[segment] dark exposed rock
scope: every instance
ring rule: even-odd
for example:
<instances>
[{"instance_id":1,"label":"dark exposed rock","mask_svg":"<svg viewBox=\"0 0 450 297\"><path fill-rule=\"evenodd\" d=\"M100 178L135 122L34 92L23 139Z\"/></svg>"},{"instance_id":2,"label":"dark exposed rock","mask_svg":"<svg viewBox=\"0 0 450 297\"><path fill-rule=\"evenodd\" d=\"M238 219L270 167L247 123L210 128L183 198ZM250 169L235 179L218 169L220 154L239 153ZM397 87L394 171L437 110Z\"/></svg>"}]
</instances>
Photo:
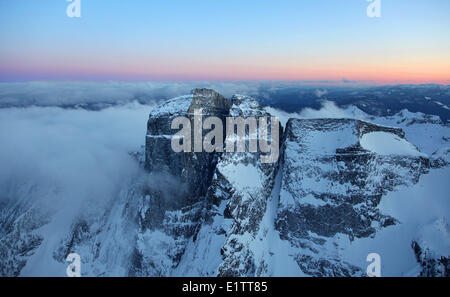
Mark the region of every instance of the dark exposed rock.
<instances>
[{"instance_id":1,"label":"dark exposed rock","mask_svg":"<svg viewBox=\"0 0 450 297\"><path fill-rule=\"evenodd\" d=\"M47 214L33 208L26 210L16 210L20 214L12 224L10 228L8 228L9 232L4 234L0 239L0 275L10 277L19 275L22 269L26 264L27 258L34 254L35 250L43 242L43 237L32 232L47 223L48 223Z\"/></svg>"},{"instance_id":2,"label":"dark exposed rock","mask_svg":"<svg viewBox=\"0 0 450 297\"><path fill-rule=\"evenodd\" d=\"M211 179L218 155L204 152L196 153L175 153L171 147L171 136L178 131L171 130L171 123L174 118L180 116L184 116L191 119L191 128L193 129L193 114L195 109L202 109L203 117L212 116L216 116L223 119L228 115L230 104L229 100L212 90L204 89L195 89L190 96L186 96L174 99L168 103L164 103L160 108L156 108L157 112L151 113L149 117L146 146L146 167L149 171L158 172L165 172L179 180L179 182L186 185L183 195L186 197L186 204L195 203L201 197L205 195ZM186 101L190 103L186 110ZM191 143L193 147L194 142L192 139Z\"/></svg>"},{"instance_id":3,"label":"dark exposed rock","mask_svg":"<svg viewBox=\"0 0 450 297\"><path fill-rule=\"evenodd\" d=\"M422 269L420 273L420 277L434 277L438 276L445 277L450 277L450 257L446 257L442 256L438 257L433 256L431 252L427 249L424 250L416 241L413 241L411 245L414 251L417 261L420 265Z\"/></svg>"},{"instance_id":4,"label":"dark exposed rock","mask_svg":"<svg viewBox=\"0 0 450 297\"><path fill-rule=\"evenodd\" d=\"M360 277L364 275L360 268L355 266L348 263L343 262L339 259L335 259L331 261L324 259L316 259L310 256L303 255L296 257L296 261L302 271L311 276L320 277L326 276L333 277L347 277L358 276Z\"/></svg>"}]
</instances>

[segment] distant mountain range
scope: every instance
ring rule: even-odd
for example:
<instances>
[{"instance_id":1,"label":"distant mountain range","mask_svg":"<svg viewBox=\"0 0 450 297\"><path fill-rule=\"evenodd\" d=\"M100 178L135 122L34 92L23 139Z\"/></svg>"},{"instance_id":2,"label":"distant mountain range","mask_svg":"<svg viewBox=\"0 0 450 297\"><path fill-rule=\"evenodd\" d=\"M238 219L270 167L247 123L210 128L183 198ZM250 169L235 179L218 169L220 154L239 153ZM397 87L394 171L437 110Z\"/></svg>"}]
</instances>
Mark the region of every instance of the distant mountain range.
<instances>
[{"instance_id":1,"label":"distant mountain range","mask_svg":"<svg viewBox=\"0 0 450 297\"><path fill-rule=\"evenodd\" d=\"M357 88L353 87L318 87L300 88L296 87L270 90L261 89L259 93L254 95L263 106L271 106L289 112L298 112L307 107L319 109L323 100L335 102L339 107L346 107L352 105L371 115L382 116L391 116L404 109L414 112L421 112L427 114L439 116L445 122L450 122L450 86L434 85L400 85L396 86L362 87Z\"/></svg>"},{"instance_id":2,"label":"distant mountain range","mask_svg":"<svg viewBox=\"0 0 450 297\"><path fill-rule=\"evenodd\" d=\"M237 93L251 96L264 106L269 106L289 112L298 112L307 107L319 109L323 100L331 101L342 107L353 105L369 114L379 116L393 115L404 109L411 111L440 116L444 122L448 122L450 118L450 85L404 85L382 86L356 86L352 84L336 86L318 85L301 85L294 83L283 83L269 82L263 83L238 82L234 83L200 83L215 86L227 93L233 94ZM166 84L154 84L106 83L102 84L72 83L59 84L55 83L32 83L28 84L0 84L0 108L36 106L57 106L70 109L77 108L92 110L100 110L113 106L136 102L143 104L153 105L188 92L194 83Z\"/></svg>"}]
</instances>

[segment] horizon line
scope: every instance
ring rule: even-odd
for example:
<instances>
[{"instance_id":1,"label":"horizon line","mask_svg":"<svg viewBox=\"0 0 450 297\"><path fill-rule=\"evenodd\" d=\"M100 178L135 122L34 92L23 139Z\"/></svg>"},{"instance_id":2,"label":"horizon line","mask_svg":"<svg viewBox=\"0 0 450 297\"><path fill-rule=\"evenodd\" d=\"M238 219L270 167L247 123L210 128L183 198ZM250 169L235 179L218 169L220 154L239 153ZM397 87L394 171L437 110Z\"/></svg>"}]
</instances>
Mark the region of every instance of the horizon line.
<instances>
[{"instance_id":1,"label":"horizon line","mask_svg":"<svg viewBox=\"0 0 450 297\"><path fill-rule=\"evenodd\" d=\"M266 79L262 80L258 79L233 79L203 79L181 80L159 79L35 79L13 80L4 80L0 79L0 84L41 83L256 83L268 83L291 84L295 84L303 86L363 86L402 86L413 85L417 86L424 85L431 85L450 86L450 80L432 80L428 81L406 80L379 81L371 80L349 80L345 79L339 80L324 79L314 80L294 80Z\"/></svg>"}]
</instances>

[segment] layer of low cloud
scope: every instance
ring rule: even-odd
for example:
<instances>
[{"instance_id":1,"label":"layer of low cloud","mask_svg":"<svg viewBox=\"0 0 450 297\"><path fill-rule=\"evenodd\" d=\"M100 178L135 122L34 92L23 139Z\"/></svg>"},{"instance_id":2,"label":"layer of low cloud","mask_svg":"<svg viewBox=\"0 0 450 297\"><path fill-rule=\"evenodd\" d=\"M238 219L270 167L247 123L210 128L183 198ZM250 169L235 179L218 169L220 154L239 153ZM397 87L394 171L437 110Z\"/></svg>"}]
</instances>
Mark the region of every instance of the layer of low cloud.
<instances>
[{"instance_id":1,"label":"layer of low cloud","mask_svg":"<svg viewBox=\"0 0 450 297\"><path fill-rule=\"evenodd\" d=\"M6 82L0 83L0 108L11 107L46 106L73 107L82 107L88 109L101 109L114 105L121 105L136 101L142 104L153 104L178 96L188 94L194 88L211 88L229 98L234 94L238 94L267 97L267 92L274 92L279 90L303 87L311 87L323 85L342 85L342 81L298 81L294 82L280 81L253 82L249 81L227 81L223 82L207 81L194 81L190 82ZM327 94L327 90L317 89L315 93L317 97L322 98Z\"/></svg>"},{"instance_id":2,"label":"layer of low cloud","mask_svg":"<svg viewBox=\"0 0 450 297\"><path fill-rule=\"evenodd\" d=\"M0 204L8 203L10 208L14 205L38 205L46 209L65 214L59 216L60 220L55 225L57 230L51 232L67 230L77 214L105 208L105 203L117 197L120 187L142 173L141 169L129 153L139 150L144 143L146 131L146 121L151 107L138 104L129 104L124 106L108 108L101 111L69 110L56 107L37 107L0 109Z\"/></svg>"},{"instance_id":3,"label":"layer of low cloud","mask_svg":"<svg viewBox=\"0 0 450 297\"><path fill-rule=\"evenodd\" d=\"M128 82L25 82L23 83L0 83L0 107L23 106L53 106L72 107L78 105L95 104L101 108L110 105L120 105L135 101L145 104L160 102L164 100L189 93L192 89L201 87L214 89L225 96L230 97L234 94L238 93L243 94L255 94L262 83L242 82L173 82L169 83L159 82L138 82L134 83Z\"/></svg>"}]
</instances>

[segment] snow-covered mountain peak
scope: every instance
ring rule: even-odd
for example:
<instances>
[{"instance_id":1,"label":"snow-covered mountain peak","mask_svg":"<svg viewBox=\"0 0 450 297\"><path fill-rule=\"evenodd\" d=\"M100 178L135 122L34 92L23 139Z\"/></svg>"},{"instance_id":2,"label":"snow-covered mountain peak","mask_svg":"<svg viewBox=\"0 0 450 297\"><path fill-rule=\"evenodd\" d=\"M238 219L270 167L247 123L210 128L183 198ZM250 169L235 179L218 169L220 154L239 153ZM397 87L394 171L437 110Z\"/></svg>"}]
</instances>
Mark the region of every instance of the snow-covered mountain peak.
<instances>
[{"instance_id":1,"label":"snow-covered mountain peak","mask_svg":"<svg viewBox=\"0 0 450 297\"><path fill-rule=\"evenodd\" d=\"M193 95L184 95L168 100L165 102L152 109L149 116L151 118L156 118L166 116L171 116L182 115L186 113L188 109L191 104L194 97Z\"/></svg>"},{"instance_id":2,"label":"snow-covered mountain peak","mask_svg":"<svg viewBox=\"0 0 450 297\"><path fill-rule=\"evenodd\" d=\"M23 201L2 203L0 231L0 274L5 275L28 275L47 267L53 269L41 274L64 273L67 253L76 252L82 257L82 275L183 276L364 276L368 252L380 252L387 275L448 275L448 219L442 215L448 207L448 185L442 182L449 175L448 158L449 127L437 123L436 118L405 112L392 117L377 117L366 115L355 107L346 118L288 119L280 140L280 157L277 163L261 163L258 153L223 153L219 152L175 153L171 147L171 120L182 115L192 120L194 109L202 109L204 116L271 117L270 113L249 96L236 95L229 100L211 89L196 89L191 94L171 99L152 110L148 119L145 152L145 171L141 168L120 185L107 202L94 204L87 210L62 220L68 225L56 237L52 231L65 213L60 213L58 218L43 211L44 207ZM393 270L386 259L401 258ZM431 187L438 198L429 196ZM23 197L31 189L23 188Z\"/></svg>"}]
</instances>

